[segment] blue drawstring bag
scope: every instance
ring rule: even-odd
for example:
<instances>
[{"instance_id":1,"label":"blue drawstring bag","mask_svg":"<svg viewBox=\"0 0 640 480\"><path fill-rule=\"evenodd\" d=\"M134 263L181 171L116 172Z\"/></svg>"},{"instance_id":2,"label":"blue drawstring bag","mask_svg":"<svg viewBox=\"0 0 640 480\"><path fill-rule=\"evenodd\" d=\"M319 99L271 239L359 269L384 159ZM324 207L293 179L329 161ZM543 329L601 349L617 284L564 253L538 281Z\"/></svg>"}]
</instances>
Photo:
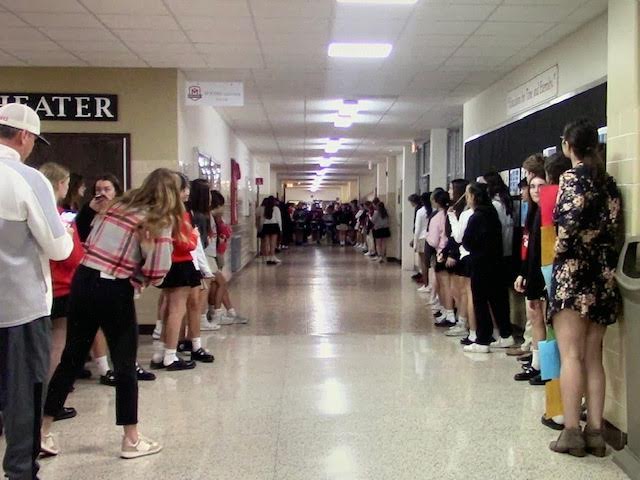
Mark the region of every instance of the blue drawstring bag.
<instances>
[{"instance_id":1,"label":"blue drawstring bag","mask_svg":"<svg viewBox=\"0 0 640 480\"><path fill-rule=\"evenodd\" d=\"M560 374L560 356L557 341L555 340L538 341L538 346L540 359L541 379L544 380L551 380L559 378Z\"/></svg>"}]
</instances>

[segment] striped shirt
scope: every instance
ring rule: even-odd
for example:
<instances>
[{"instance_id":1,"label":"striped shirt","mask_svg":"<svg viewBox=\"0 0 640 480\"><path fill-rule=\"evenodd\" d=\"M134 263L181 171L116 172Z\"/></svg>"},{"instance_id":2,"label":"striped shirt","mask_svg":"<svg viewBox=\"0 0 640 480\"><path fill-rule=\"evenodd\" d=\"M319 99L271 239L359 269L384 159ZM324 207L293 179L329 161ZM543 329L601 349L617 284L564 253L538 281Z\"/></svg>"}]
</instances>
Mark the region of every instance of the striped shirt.
<instances>
[{"instance_id":1,"label":"striped shirt","mask_svg":"<svg viewBox=\"0 0 640 480\"><path fill-rule=\"evenodd\" d=\"M153 242L151 248L141 245L138 234L140 226L145 217L145 212L127 210L116 204L109 209L105 214L96 217L93 228L85 244L86 252L82 261L82 265L99 271L107 275L121 279L130 278L131 283L136 289L150 285L160 285L171 267L172 241L170 228L164 229L161 233Z\"/></svg>"}]
</instances>

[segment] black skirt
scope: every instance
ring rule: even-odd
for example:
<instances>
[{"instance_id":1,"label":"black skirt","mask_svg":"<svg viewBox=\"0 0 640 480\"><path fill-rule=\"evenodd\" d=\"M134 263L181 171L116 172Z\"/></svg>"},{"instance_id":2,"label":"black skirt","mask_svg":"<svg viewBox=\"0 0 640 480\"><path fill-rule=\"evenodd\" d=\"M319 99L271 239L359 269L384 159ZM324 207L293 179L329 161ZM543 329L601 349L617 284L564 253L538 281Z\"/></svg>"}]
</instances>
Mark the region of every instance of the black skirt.
<instances>
[{"instance_id":1,"label":"black skirt","mask_svg":"<svg viewBox=\"0 0 640 480\"><path fill-rule=\"evenodd\" d=\"M67 318L68 308L69 295L62 296L53 298L53 301L51 315L51 319L54 320L60 318Z\"/></svg>"},{"instance_id":2,"label":"black skirt","mask_svg":"<svg viewBox=\"0 0 640 480\"><path fill-rule=\"evenodd\" d=\"M467 278L470 278L471 274L470 260L470 256L468 255L463 258L457 261L454 272L456 275Z\"/></svg>"},{"instance_id":3,"label":"black skirt","mask_svg":"<svg viewBox=\"0 0 640 480\"><path fill-rule=\"evenodd\" d=\"M186 261L184 262L172 263L171 267L159 288L169 288L190 287L192 288L201 285L202 275L195 267L192 261Z\"/></svg>"},{"instance_id":4,"label":"black skirt","mask_svg":"<svg viewBox=\"0 0 640 480\"><path fill-rule=\"evenodd\" d=\"M391 237L391 233L389 228L381 228L379 229L374 229L373 232L373 237L376 239L390 238Z\"/></svg>"},{"instance_id":5,"label":"black skirt","mask_svg":"<svg viewBox=\"0 0 640 480\"><path fill-rule=\"evenodd\" d=\"M278 224L273 224L269 223L271 224L264 224L261 232L262 236L279 235L280 233L280 228Z\"/></svg>"}]
</instances>

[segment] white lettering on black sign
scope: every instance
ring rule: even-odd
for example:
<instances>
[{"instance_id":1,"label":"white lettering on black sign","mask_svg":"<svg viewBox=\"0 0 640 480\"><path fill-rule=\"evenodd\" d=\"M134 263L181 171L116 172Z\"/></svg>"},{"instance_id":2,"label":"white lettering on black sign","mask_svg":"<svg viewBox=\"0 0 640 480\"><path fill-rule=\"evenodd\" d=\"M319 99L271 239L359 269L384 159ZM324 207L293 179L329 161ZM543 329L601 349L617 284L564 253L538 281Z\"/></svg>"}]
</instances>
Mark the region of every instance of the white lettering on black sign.
<instances>
[{"instance_id":1,"label":"white lettering on black sign","mask_svg":"<svg viewBox=\"0 0 640 480\"><path fill-rule=\"evenodd\" d=\"M10 103L19 103L28 105L37 112L41 120L54 121L118 121L118 100L117 95L105 94L71 94L17 93L0 93L0 106Z\"/></svg>"}]
</instances>

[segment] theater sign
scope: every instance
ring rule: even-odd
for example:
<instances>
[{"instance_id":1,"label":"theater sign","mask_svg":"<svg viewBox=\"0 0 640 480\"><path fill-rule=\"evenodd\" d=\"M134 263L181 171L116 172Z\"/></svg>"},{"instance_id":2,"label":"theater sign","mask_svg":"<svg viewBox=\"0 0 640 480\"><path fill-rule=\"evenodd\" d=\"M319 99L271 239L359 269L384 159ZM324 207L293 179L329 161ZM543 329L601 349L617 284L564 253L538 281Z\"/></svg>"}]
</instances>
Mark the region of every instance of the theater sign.
<instances>
[{"instance_id":1,"label":"theater sign","mask_svg":"<svg viewBox=\"0 0 640 480\"><path fill-rule=\"evenodd\" d=\"M118 120L118 95L106 94L80 94L58 93L1 93L0 95L0 106L10 103L19 103L28 105L37 112L41 120L52 121L101 121L112 122Z\"/></svg>"}]
</instances>

